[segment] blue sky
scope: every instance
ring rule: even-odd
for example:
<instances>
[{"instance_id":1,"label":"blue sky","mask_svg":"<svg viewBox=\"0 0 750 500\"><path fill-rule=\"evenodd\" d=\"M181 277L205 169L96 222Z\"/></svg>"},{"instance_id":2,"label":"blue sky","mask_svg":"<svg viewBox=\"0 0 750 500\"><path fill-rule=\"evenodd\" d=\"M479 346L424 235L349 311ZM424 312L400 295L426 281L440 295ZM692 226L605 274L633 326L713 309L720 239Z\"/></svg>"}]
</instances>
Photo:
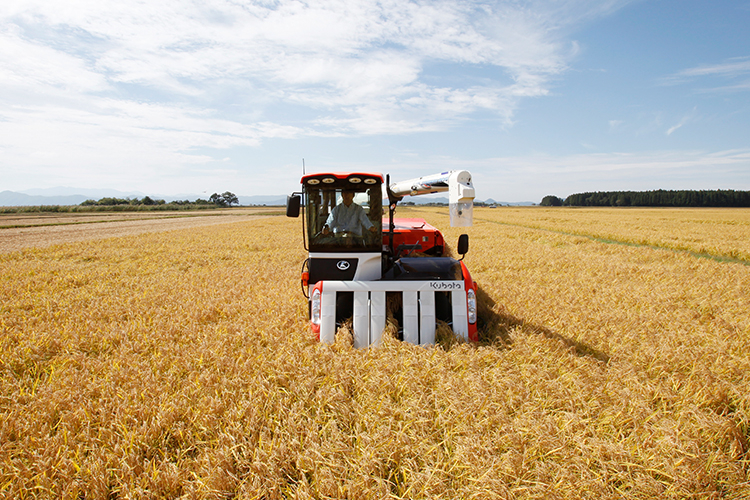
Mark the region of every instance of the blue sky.
<instances>
[{"instance_id":1,"label":"blue sky","mask_svg":"<svg viewBox=\"0 0 750 500\"><path fill-rule=\"evenodd\" d=\"M562 196L591 190L750 189L750 1L639 0L433 1L377 0L246 0L78 1L5 0L0 7L0 191L69 186L172 195L231 191L241 195L285 194L297 189L304 157L308 172L360 170L388 173L397 181L457 168L472 171L478 199L539 202L547 193Z\"/></svg>"}]
</instances>

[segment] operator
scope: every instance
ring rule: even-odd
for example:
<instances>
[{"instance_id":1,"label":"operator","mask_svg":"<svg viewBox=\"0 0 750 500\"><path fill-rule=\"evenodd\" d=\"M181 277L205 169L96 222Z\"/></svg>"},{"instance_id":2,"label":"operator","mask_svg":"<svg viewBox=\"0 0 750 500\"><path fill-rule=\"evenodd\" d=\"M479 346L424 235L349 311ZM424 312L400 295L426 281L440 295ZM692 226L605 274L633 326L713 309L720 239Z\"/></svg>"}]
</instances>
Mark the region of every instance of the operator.
<instances>
[{"instance_id":1,"label":"operator","mask_svg":"<svg viewBox=\"0 0 750 500\"><path fill-rule=\"evenodd\" d=\"M354 191L345 189L342 193L342 203L334 207L321 230L324 235L329 235L332 229L335 234L348 232L356 236L362 236L362 226L374 233L378 230L367 217L363 208L359 205L353 202L354 195Z\"/></svg>"}]
</instances>

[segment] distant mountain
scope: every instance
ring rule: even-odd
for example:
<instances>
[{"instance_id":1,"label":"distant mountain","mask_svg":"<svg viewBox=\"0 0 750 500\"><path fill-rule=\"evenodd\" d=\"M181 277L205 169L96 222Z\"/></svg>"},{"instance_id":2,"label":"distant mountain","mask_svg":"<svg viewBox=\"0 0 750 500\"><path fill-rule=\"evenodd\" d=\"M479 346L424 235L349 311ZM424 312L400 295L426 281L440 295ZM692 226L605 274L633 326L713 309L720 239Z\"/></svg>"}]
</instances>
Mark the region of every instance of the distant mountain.
<instances>
[{"instance_id":1,"label":"distant mountain","mask_svg":"<svg viewBox=\"0 0 750 500\"><path fill-rule=\"evenodd\" d=\"M0 206L31 206L54 205L77 205L89 198L81 195L43 196L37 195L31 195L9 191L2 191L0 194Z\"/></svg>"},{"instance_id":2,"label":"distant mountain","mask_svg":"<svg viewBox=\"0 0 750 500\"><path fill-rule=\"evenodd\" d=\"M31 189L18 192L8 191L4 191L0 192L0 206L40 206L59 205L64 206L77 205L89 199L93 199L97 200L105 197L126 198L141 198L145 196L142 192L126 192L110 189L88 189L65 187L57 187L55 188Z\"/></svg>"},{"instance_id":3,"label":"distant mountain","mask_svg":"<svg viewBox=\"0 0 750 500\"><path fill-rule=\"evenodd\" d=\"M443 197L434 197L430 198L426 197L414 197L408 196L403 199L403 202L411 202L417 205L422 205L432 203L449 205L449 198ZM498 202L491 198L486 200L475 200L475 203L484 203L489 205L494 204L498 206L531 206L536 204L533 202L506 202L502 201Z\"/></svg>"},{"instance_id":4,"label":"distant mountain","mask_svg":"<svg viewBox=\"0 0 750 500\"><path fill-rule=\"evenodd\" d=\"M286 195L270 195L268 196L238 196L239 201L241 205L246 206L250 205L285 206L286 204Z\"/></svg>"},{"instance_id":5,"label":"distant mountain","mask_svg":"<svg viewBox=\"0 0 750 500\"><path fill-rule=\"evenodd\" d=\"M33 196L55 197L66 196L82 196L86 199L100 199L105 197L128 198L141 198L147 195L145 193L134 191L127 192L111 189L94 189L84 188L62 187L56 187L52 188L43 188L31 189L20 191L20 193Z\"/></svg>"},{"instance_id":6,"label":"distant mountain","mask_svg":"<svg viewBox=\"0 0 750 500\"><path fill-rule=\"evenodd\" d=\"M449 198L445 197L434 197L429 195L427 196L410 196L404 197L403 202L412 202L416 205L421 205L433 203L436 204L449 204Z\"/></svg>"}]
</instances>

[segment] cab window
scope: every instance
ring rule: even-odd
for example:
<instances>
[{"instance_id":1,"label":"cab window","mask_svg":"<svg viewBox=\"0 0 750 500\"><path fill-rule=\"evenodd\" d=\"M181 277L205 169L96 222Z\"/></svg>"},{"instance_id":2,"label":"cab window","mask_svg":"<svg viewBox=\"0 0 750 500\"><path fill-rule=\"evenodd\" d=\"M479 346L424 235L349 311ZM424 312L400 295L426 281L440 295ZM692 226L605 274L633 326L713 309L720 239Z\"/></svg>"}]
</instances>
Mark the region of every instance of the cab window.
<instances>
[{"instance_id":1,"label":"cab window","mask_svg":"<svg viewBox=\"0 0 750 500\"><path fill-rule=\"evenodd\" d=\"M380 185L354 188L348 186L307 186L306 195L306 222L308 233L308 239L311 251L342 251L347 250L382 251L382 202Z\"/></svg>"}]
</instances>

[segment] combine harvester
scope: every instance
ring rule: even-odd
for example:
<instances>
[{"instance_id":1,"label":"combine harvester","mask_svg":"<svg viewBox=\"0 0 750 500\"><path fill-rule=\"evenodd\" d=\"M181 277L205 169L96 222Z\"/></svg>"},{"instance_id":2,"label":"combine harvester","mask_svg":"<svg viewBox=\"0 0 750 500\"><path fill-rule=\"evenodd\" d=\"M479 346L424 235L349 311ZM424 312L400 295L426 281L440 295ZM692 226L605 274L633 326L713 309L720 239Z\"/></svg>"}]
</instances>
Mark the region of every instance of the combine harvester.
<instances>
[{"instance_id":1,"label":"combine harvester","mask_svg":"<svg viewBox=\"0 0 750 500\"><path fill-rule=\"evenodd\" d=\"M468 340L477 341L477 288L462 259L468 250L468 234L459 236L457 252L463 256L458 260L444 256L444 240L440 231L422 219L394 219L395 205L405 197L448 191L451 226L472 226L474 190L469 171L451 171L392 184L387 176L385 184L389 215L383 219L383 176L370 173L321 173L305 175L301 178L302 191L287 198L287 217L298 217L304 205L303 228L305 247L308 252L302 271L302 289L309 302L311 327L323 343L333 343L337 329L347 318L352 318L354 347L361 348L379 344L386 324L388 306L400 326L399 339L416 344L434 344L437 321L447 322L456 334Z\"/></svg>"}]
</instances>

